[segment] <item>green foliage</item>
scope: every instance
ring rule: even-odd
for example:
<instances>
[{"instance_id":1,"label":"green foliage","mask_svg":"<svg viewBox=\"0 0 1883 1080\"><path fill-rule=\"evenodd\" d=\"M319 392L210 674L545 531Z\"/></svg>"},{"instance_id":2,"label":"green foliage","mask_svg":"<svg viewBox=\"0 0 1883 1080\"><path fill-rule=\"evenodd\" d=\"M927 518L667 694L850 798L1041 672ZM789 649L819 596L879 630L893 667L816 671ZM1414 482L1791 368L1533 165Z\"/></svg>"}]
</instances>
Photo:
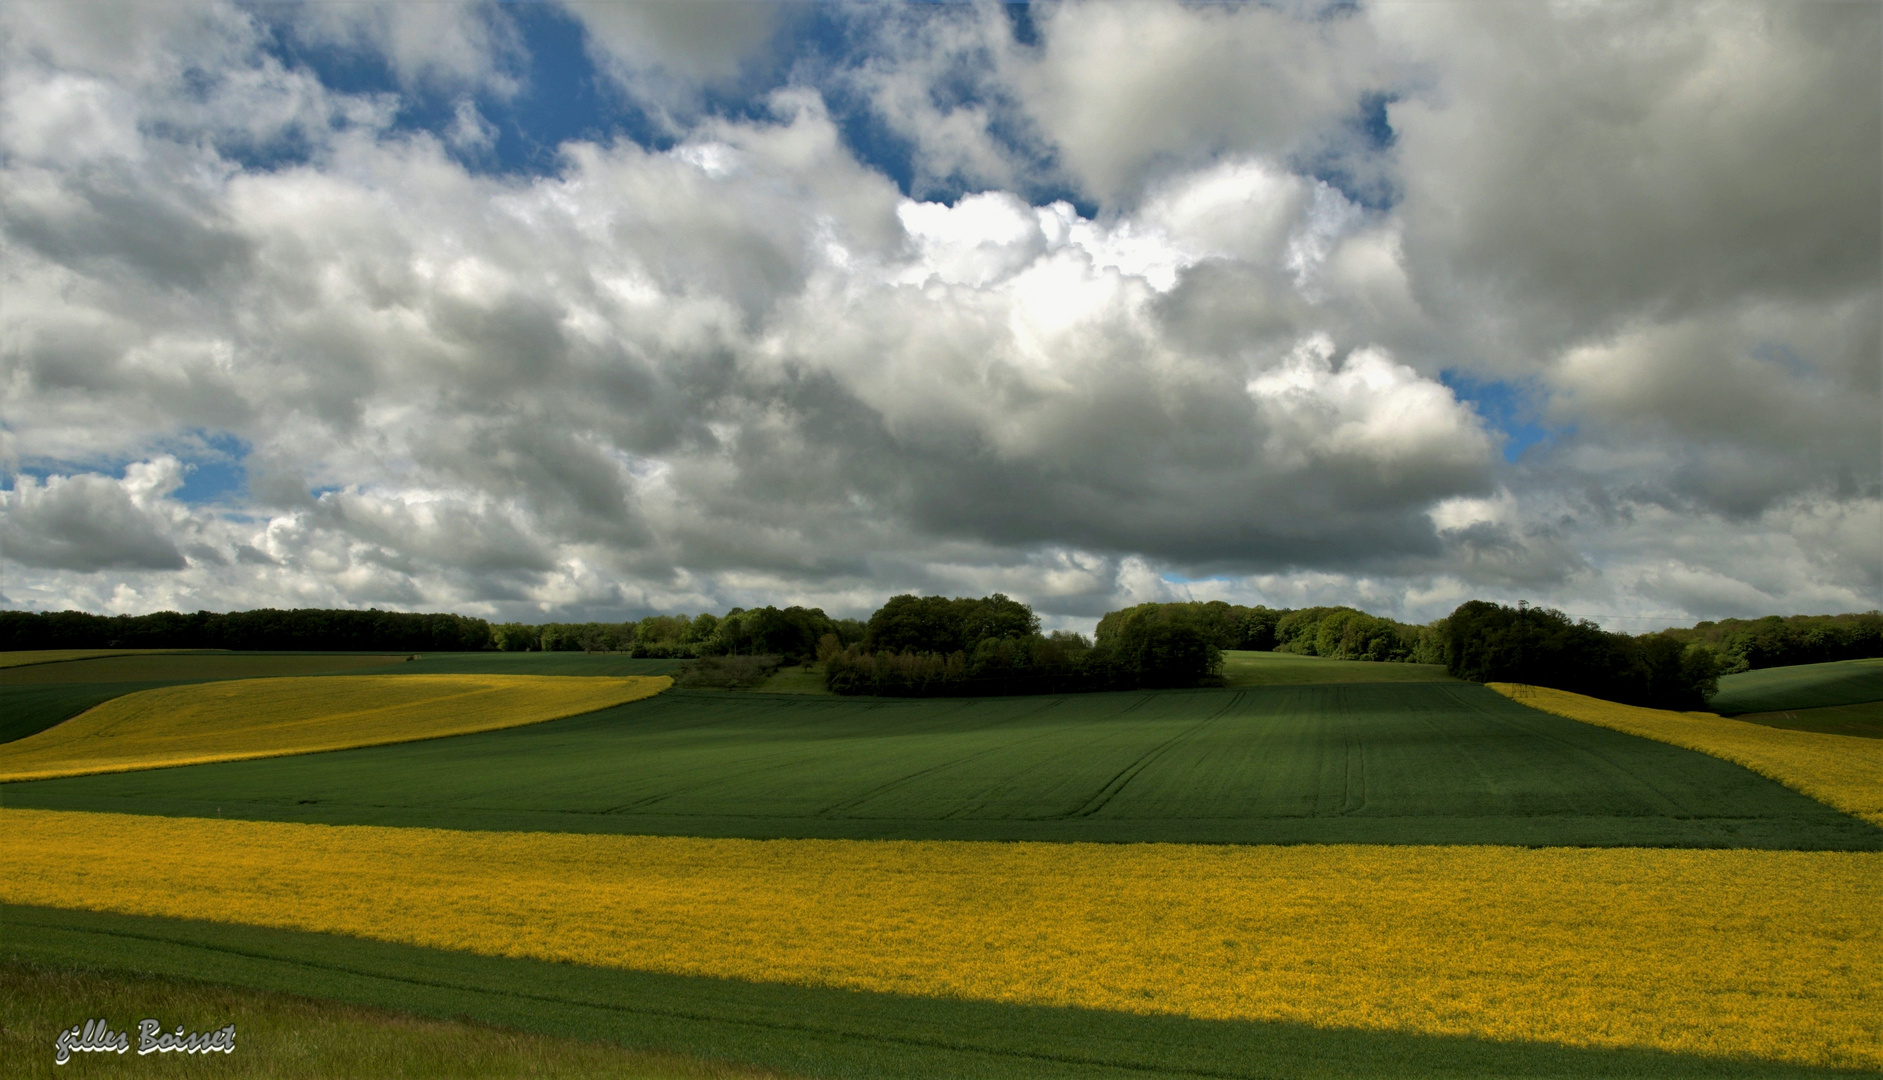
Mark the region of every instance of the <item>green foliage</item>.
<instances>
[{"instance_id":1,"label":"green foliage","mask_svg":"<svg viewBox=\"0 0 1883 1080\"><path fill-rule=\"evenodd\" d=\"M1142 687L1186 687L1206 684L1220 666L1220 650L1211 638L1218 629L1186 605L1148 605L1109 614L1101 622L1097 646L1077 634L1060 631L1044 636L1031 609L999 593L982 599L896 596L872 616L863 643L840 649L835 638L820 642L818 658L825 663L827 684L834 693L888 696L978 696L1075 692Z\"/></svg>"},{"instance_id":2,"label":"green foliage","mask_svg":"<svg viewBox=\"0 0 1883 1080\"><path fill-rule=\"evenodd\" d=\"M166 611L139 616L102 616L74 611L38 613L0 610L0 651L81 648L154 648L264 650L402 651L406 652L472 650L489 647L493 633L487 621L454 614L317 609L261 610L239 612L186 614Z\"/></svg>"},{"instance_id":3,"label":"green foliage","mask_svg":"<svg viewBox=\"0 0 1883 1080\"><path fill-rule=\"evenodd\" d=\"M867 652L950 654L972 652L982 641L1026 639L1039 634L1039 621L1029 607L998 593L979 599L934 596L920 597L909 594L894 596L870 617L862 647Z\"/></svg>"},{"instance_id":4,"label":"green foliage","mask_svg":"<svg viewBox=\"0 0 1883 1080\"><path fill-rule=\"evenodd\" d=\"M1205 1075L1227 1080L1290 1077L1306 1080L1756 1080L1811 1080L1852 1075L1848 1071L1635 1050L1315 1027L1303 1024L1223 1021L765 984L483 956L287 930L44 908L1 906L0 959L41 969L138 972L332 1000L429 1017L658 1050L713 1062L736 1061L820 1077L880 1080L1148 1080ZM0 1075L51 1076L52 1033L38 1015L57 1026L74 1016L123 1014L89 1004L117 999L80 994L51 996L9 971L0 988L20 1000L1 1015ZM285 1076L425 1076L408 1057L388 1056L363 1067L296 1069L296 1058L274 1058ZM230 1075L239 1053L219 1062L129 1060L124 1074L182 1073ZM463 1076L583 1075L578 1050L541 1072L492 1068L483 1057L467 1063ZM673 1077L739 1077L737 1066L674 1064ZM296 1024L300 1053L319 1052L321 1026ZM108 1064L94 1059L66 1067L89 1074ZM257 1024L238 1020L238 1047L243 1033Z\"/></svg>"},{"instance_id":5,"label":"green foliage","mask_svg":"<svg viewBox=\"0 0 1883 1080\"><path fill-rule=\"evenodd\" d=\"M5 806L455 828L763 837L1242 843L1395 843L1883 849L1883 831L1718 758L1530 710L1475 684L1437 682L1082 694L1048 697L900 700L676 690L627 706L516 729L353 751L4 785Z\"/></svg>"},{"instance_id":6,"label":"green foliage","mask_svg":"<svg viewBox=\"0 0 1883 1080\"><path fill-rule=\"evenodd\" d=\"M674 672L675 685L686 688L753 689L767 681L780 667L779 656L710 656L687 662Z\"/></svg>"},{"instance_id":7,"label":"green foliage","mask_svg":"<svg viewBox=\"0 0 1883 1080\"><path fill-rule=\"evenodd\" d=\"M1476 682L1501 681L1551 687L1618 702L1678 710L1704 708L1708 697L1717 689L1718 672L1712 652L1664 633L1637 637L1607 632L1592 621L1572 622L1568 616L1552 609L1506 606L1472 600L1460 606L1444 622L1448 671L1453 675Z\"/></svg>"},{"instance_id":8,"label":"green foliage","mask_svg":"<svg viewBox=\"0 0 1883 1080\"><path fill-rule=\"evenodd\" d=\"M1732 619L1702 622L1691 628L1665 631L1685 643L1700 645L1715 653L1722 675L1752 670L1857 659L1883 657L1883 613L1873 610L1865 613L1783 617L1774 615L1755 620Z\"/></svg>"}]
</instances>

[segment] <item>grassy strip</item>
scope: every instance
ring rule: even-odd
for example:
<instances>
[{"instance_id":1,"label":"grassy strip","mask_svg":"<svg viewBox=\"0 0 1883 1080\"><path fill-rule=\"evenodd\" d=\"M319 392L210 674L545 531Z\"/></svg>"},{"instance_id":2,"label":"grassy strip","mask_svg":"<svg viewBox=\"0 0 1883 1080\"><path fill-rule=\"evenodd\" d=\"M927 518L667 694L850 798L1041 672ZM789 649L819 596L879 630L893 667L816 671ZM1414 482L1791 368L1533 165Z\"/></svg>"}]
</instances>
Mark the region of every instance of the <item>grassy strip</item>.
<instances>
[{"instance_id":1,"label":"grassy strip","mask_svg":"<svg viewBox=\"0 0 1883 1080\"><path fill-rule=\"evenodd\" d=\"M628 1050L617 1045L514 1031L462 1019L436 1019L264 990L236 988L190 979L0 960L0 1073L9 1077L210 1075L231 1080L394 1076L426 1080L552 1077L569 1080L757 1080L781 1077L779 1073L667 1053ZM206 1058L177 1054L138 1056L136 1024L145 1017L161 1020L163 1030L210 1031L234 1024L236 1049ZM56 1065L53 1045L58 1033L94 1017L107 1020L112 1030L129 1035L132 1048L125 1054L75 1052L63 1067Z\"/></svg>"},{"instance_id":2,"label":"grassy strip","mask_svg":"<svg viewBox=\"0 0 1883 1080\"><path fill-rule=\"evenodd\" d=\"M1491 683L1489 687L1529 706L1569 718L1711 754L1765 775L1850 814L1883 826L1883 743L1874 740L1802 731L1786 731L1698 712L1681 713L1622 705L1563 691L1512 684Z\"/></svg>"},{"instance_id":3,"label":"grassy strip","mask_svg":"<svg viewBox=\"0 0 1883 1080\"><path fill-rule=\"evenodd\" d=\"M319 826L0 810L0 901L51 905L79 895L94 910L280 927L509 957L856 990L1236 1020L1278 1021L1714 1054L1744 1053L1814 1064L1883 1064L1872 1001L1883 984L1883 934L1868 914L1883 907L1883 853L1388 847L1266 847L701 840ZM203 852L216 852L212 873L191 873Z\"/></svg>"},{"instance_id":4,"label":"grassy strip","mask_svg":"<svg viewBox=\"0 0 1883 1080\"><path fill-rule=\"evenodd\" d=\"M118 697L39 734L0 746L0 780L12 781L130 771L382 745L538 723L650 697L671 685L665 677L590 679L531 676L417 676L254 679L158 688Z\"/></svg>"},{"instance_id":5,"label":"grassy strip","mask_svg":"<svg viewBox=\"0 0 1883 1080\"><path fill-rule=\"evenodd\" d=\"M67 685L136 682L186 683L238 679L391 671L407 674L408 655L312 653L251 653L213 652L205 653L160 653L110 656L59 663L0 669L0 687L58 684Z\"/></svg>"},{"instance_id":6,"label":"grassy strip","mask_svg":"<svg viewBox=\"0 0 1883 1080\"><path fill-rule=\"evenodd\" d=\"M1883 700L1864 703L1817 708L1741 714L1733 719L1776 728L1883 740Z\"/></svg>"},{"instance_id":7,"label":"grassy strip","mask_svg":"<svg viewBox=\"0 0 1883 1080\"><path fill-rule=\"evenodd\" d=\"M1332 1030L1287 1023L1214 1022L1174 1017L847 992L486 957L312 934L220 924L0 905L0 955L16 963L140 971L266 990L286 991L434 1017L457 1017L555 1036L595 1039L713 1059L743 1061L818 1077L924 1080L972 1076L986 1080L1151 1080L1156 1077L1287 1078L1294 1080L1469 1080L1571 1078L1806 1080L1879 1074L1760 1061L1372 1031ZM61 1016L50 1031L27 1033L27 1042L49 1048Z\"/></svg>"},{"instance_id":8,"label":"grassy strip","mask_svg":"<svg viewBox=\"0 0 1883 1080\"><path fill-rule=\"evenodd\" d=\"M446 828L706 836L1265 843L1388 843L1883 849L1883 831L1718 758L1527 709L1476 685L1452 682L915 701L675 690L633 705L528 727L366 750L4 786L0 795L8 806Z\"/></svg>"},{"instance_id":9,"label":"grassy strip","mask_svg":"<svg viewBox=\"0 0 1883 1080\"><path fill-rule=\"evenodd\" d=\"M51 649L43 650L9 651L0 652L0 669L60 662L98 657L164 653L175 652L180 650L144 649Z\"/></svg>"},{"instance_id":10,"label":"grassy strip","mask_svg":"<svg viewBox=\"0 0 1883 1080\"><path fill-rule=\"evenodd\" d=\"M1875 658L1754 670L1722 677L1718 693L1708 704L1713 711L1723 715L1808 709L1883 701L1883 658Z\"/></svg>"},{"instance_id":11,"label":"grassy strip","mask_svg":"<svg viewBox=\"0 0 1883 1080\"><path fill-rule=\"evenodd\" d=\"M1226 685L1232 687L1346 683L1367 683L1442 682L1452 681L1442 665L1433 665L1342 660L1282 653L1250 651L1225 651L1223 673Z\"/></svg>"}]
</instances>

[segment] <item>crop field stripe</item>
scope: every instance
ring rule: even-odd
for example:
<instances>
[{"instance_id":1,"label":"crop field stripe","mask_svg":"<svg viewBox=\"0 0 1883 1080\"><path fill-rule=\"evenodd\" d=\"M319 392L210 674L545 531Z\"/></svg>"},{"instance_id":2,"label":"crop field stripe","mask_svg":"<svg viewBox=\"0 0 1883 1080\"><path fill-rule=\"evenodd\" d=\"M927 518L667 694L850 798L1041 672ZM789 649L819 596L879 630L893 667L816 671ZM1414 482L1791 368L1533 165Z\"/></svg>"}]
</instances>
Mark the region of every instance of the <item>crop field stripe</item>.
<instances>
[{"instance_id":1,"label":"crop field stripe","mask_svg":"<svg viewBox=\"0 0 1883 1080\"><path fill-rule=\"evenodd\" d=\"M471 952L615 968L874 992L1230 1020L1251 1020L1790 1060L1808 1064L1883 1067L1883 1038L1873 1004L1883 989L1883 855L1874 853L1578 849L1012 844L924 842L752 841L315 826L0 809L0 902L57 907L83 895L86 907L115 913L262 925ZM193 873L207 851L217 853L213 874Z\"/></svg>"},{"instance_id":2,"label":"crop field stripe","mask_svg":"<svg viewBox=\"0 0 1883 1080\"><path fill-rule=\"evenodd\" d=\"M1537 846L1651 846L1883 851L1883 830L1719 757L1525 708L1480 686L1457 683L1412 683L940 701L883 701L685 691L543 724L368 749L3 785L5 806L269 820L523 831L749 837L1248 843L1511 844ZM1076 817L1136 761L1144 765L1093 814ZM1213 715L1216 719L1147 762L1146 754Z\"/></svg>"},{"instance_id":3,"label":"crop field stripe","mask_svg":"<svg viewBox=\"0 0 1883 1080\"><path fill-rule=\"evenodd\" d=\"M1682 713L1623 705L1558 690L1514 684L1492 683L1491 689L1533 708L1587 723L1707 753L1746 767L1856 817L1883 827L1883 742L1858 737L1779 729L1698 712Z\"/></svg>"},{"instance_id":4,"label":"crop field stripe","mask_svg":"<svg viewBox=\"0 0 1883 1080\"><path fill-rule=\"evenodd\" d=\"M583 679L530 676L432 676L428 675L258 679L157 688L117 697L38 734L0 746L0 782L131 771L376 746L539 723L653 696L672 684L666 677Z\"/></svg>"},{"instance_id":5,"label":"crop field stripe","mask_svg":"<svg viewBox=\"0 0 1883 1080\"><path fill-rule=\"evenodd\" d=\"M1718 693L1709 704L1712 711L1729 715L1743 713L1826 707L1883 701L1883 657L1754 670L1722 677Z\"/></svg>"},{"instance_id":6,"label":"crop field stripe","mask_svg":"<svg viewBox=\"0 0 1883 1080\"><path fill-rule=\"evenodd\" d=\"M319 997L437 1017L462 1017L546 1034L610 1040L830 1077L893 1080L1069 1080L1208 1076L1271 1080L1470 1080L1474 1078L1684 1080L1819 1080L1879 1073L1658 1052L1324 1028L1282 1023L1202 1021L1187 1018L840 991L496 958L303 932L36 907L0 906L0 925L23 931L0 936L0 956L53 966L146 972Z\"/></svg>"}]
</instances>

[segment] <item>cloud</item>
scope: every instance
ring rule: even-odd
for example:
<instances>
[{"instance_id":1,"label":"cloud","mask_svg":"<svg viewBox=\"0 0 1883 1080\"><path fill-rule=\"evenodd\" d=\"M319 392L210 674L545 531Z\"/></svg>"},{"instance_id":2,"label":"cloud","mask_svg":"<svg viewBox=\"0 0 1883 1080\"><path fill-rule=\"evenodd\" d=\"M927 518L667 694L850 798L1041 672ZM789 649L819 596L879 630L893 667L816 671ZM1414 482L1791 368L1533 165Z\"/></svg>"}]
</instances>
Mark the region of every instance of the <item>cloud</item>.
<instances>
[{"instance_id":1,"label":"cloud","mask_svg":"<svg viewBox=\"0 0 1883 1080\"><path fill-rule=\"evenodd\" d=\"M661 140L567 141L541 176L472 171L453 155L493 145L485 104L536 43L523 21L481 6L351 11L183 6L102 28L35 4L2 14L0 214L10 259L0 322L0 461L14 477L0 509L12 604L101 608L375 603L526 617L804 602L860 615L894 591L1011 592L1068 626L1132 599L1218 595L1255 603L1350 602L1426 619L1475 594L1631 618L1795 605L1873 606L1879 590L1878 249L1874 60L1857 62L1875 9L1430 7L1431 25L1394 6L1310 10L1144 4L1052 7L1026 42L997 8L577 7L592 49L664 118ZM1511 464L1462 385L1522 379L1557 437ZM176 499L190 434L205 430L243 448L246 493L208 506ZM402 89L364 94L328 85L277 45L290 30L395 66ZM861 108L913 146L907 191L857 133ZM1401 198L1376 201L1325 165L1331 155L1374 171ZM1386 99L1392 139L1356 129L1356 108ZM450 103L432 129L414 126L403 105L426 94ZM852 52L792 37L810 24L845 29Z\"/></svg>"},{"instance_id":2,"label":"cloud","mask_svg":"<svg viewBox=\"0 0 1883 1080\"><path fill-rule=\"evenodd\" d=\"M182 482L175 458L133 467L121 482L93 474L52 477L42 483L29 476L17 477L12 490L0 494L0 549L6 558L28 567L82 571L115 569L178 570L187 565L160 518L152 514L151 502Z\"/></svg>"}]
</instances>

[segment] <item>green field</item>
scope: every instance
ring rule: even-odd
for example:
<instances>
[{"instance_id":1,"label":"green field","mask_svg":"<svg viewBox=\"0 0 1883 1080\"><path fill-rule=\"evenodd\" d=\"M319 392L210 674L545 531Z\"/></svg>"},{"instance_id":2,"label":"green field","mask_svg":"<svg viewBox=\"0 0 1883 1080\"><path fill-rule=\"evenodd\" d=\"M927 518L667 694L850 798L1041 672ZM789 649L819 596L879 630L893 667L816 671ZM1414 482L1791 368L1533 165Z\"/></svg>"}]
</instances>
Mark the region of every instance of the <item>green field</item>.
<instances>
[{"instance_id":1,"label":"green field","mask_svg":"<svg viewBox=\"0 0 1883 1080\"><path fill-rule=\"evenodd\" d=\"M1883 849L1883 831L1718 758L1531 710L1471 683L1304 686L977 699L902 700L688 691L529 727L377 748L5 785L0 792L6 806L457 828L714 836L1299 843L1465 843Z\"/></svg>"},{"instance_id":2,"label":"green field","mask_svg":"<svg viewBox=\"0 0 1883 1080\"><path fill-rule=\"evenodd\" d=\"M455 953L357 939L221 924L0 905L0 961L66 969L129 970L302 995L438 1018L460 1018L559 1037L602 1040L705 1058L749 1062L807 1076L909 1080L1109 1080L1190 1077L1358 1080L1537 1078L1736 1078L1781 1080L1876 1074L1629 1050L1580 1049L1547 1044L1333 1029L1281 1023L1235 1022L865 993L657 974ZM74 1001L75 1015L14 1036L8 1020L6 1075L83 1075L84 1060L53 1073L51 1047L59 1024L76 1023L96 1011ZM221 1061L133 1061L208 1076ZM13 1045L43 1048L19 1073L10 1062Z\"/></svg>"},{"instance_id":3,"label":"green field","mask_svg":"<svg viewBox=\"0 0 1883 1080\"><path fill-rule=\"evenodd\" d=\"M1875 658L1754 670L1721 677L1718 694L1709 702L1710 709L1723 715L1804 710L1883 701L1883 658Z\"/></svg>"},{"instance_id":4,"label":"green field","mask_svg":"<svg viewBox=\"0 0 1883 1080\"><path fill-rule=\"evenodd\" d=\"M1271 652L1230 650L1223 653L1223 674L1227 687L1242 687L1309 684L1453 681L1442 665L1410 664L1344 660Z\"/></svg>"}]
</instances>

